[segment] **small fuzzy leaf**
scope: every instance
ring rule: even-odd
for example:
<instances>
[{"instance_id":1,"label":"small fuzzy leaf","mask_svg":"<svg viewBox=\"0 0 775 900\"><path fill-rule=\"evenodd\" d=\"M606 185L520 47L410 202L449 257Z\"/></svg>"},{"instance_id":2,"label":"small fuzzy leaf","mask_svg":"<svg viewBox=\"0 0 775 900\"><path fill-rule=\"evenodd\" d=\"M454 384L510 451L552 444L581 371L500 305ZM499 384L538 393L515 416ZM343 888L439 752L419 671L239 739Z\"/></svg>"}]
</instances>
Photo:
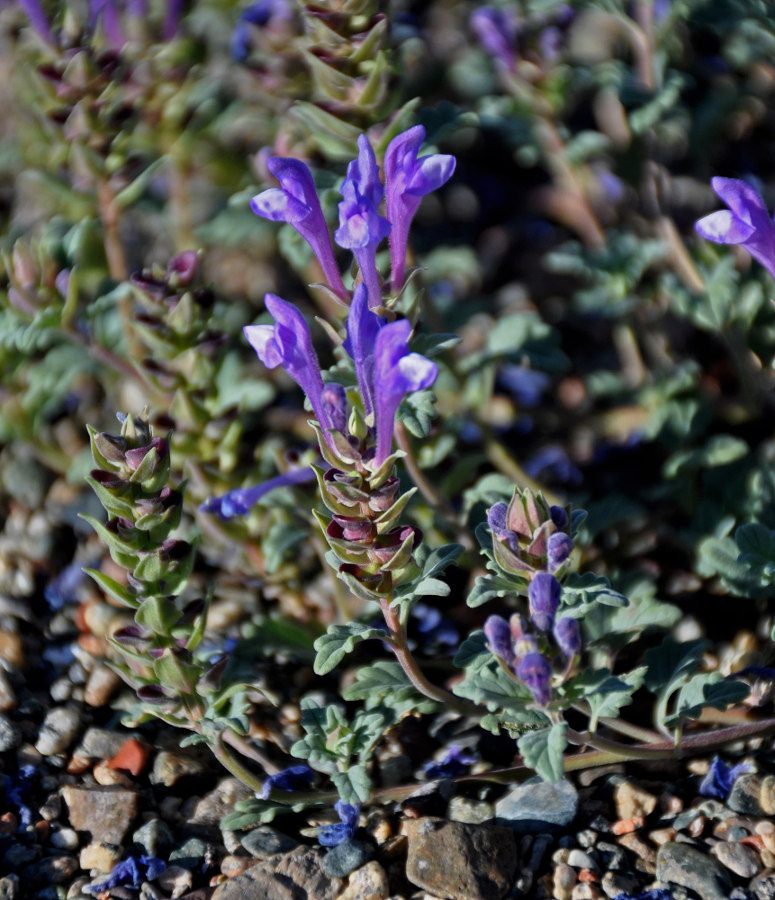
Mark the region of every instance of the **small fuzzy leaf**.
<instances>
[{"instance_id":1,"label":"small fuzzy leaf","mask_svg":"<svg viewBox=\"0 0 775 900\"><path fill-rule=\"evenodd\" d=\"M356 764L349 767L346 771L332 773L330 777L336 787L342 802L349 804L366 803L370 798L372 783L365 766L361 764Z\"/></svg>"},{"instance_id":2,"label":"small fuzzy leaf","mask_svg":"<svg viewBox=\"0 0 775 900\"><path fill-rule=\"evenodd\" d=\"M676 728L683 720L698 718L704 709L710 707L718 710L722 710L745 699L751 693L748 685L738 680L724 678L718 671L707 673L701 673L692 677L678 692L673 714L667 717L664 724L670 728Z\"/></svg>"},{"instance_id":3,"label":"small fuzzy leaf","mask_svg":"<svg viewBox=\"0 0 775 900\"><path fill-rule=\"evenodd\" d=\"M556 724L551 727L529 732L520 737L517 742L518 748L523 757L525 764L536 771L543 780L549 782L558 782L563 778L564 770L563 752L567 743L566 736L567 723L562 722Z\"/></svg>"},{"instance_id":4,"label":"small fuzzy leaf","mask_svg":"<svg viewBox=\"0 0 775 900\"><path fill-rule=\"evenodd\" d=\"M317 653L314 665L315 674L321 675L331 671L337 666L348 653L352 652L356 644L364 640L373 639L386 640L387 636L385 632L374 627L355 622L342 625L335 624L328 627L328 631L314 642L314 646Z\"/></svg>"},{"instance_id":5,"label":"small fuzzy leaf","mask_svg":"<svg viewBox=\"0 0 775 900\"><path fill-rule=\"evenodd\" d=\"M710 645L709 641L702 639L680 643L668 635L658 647L647 650L644 657L648 670L644 679L645 686L654 693L661 691L685 678L700 665L704 653Z\"/></svg>"}]
</instances>

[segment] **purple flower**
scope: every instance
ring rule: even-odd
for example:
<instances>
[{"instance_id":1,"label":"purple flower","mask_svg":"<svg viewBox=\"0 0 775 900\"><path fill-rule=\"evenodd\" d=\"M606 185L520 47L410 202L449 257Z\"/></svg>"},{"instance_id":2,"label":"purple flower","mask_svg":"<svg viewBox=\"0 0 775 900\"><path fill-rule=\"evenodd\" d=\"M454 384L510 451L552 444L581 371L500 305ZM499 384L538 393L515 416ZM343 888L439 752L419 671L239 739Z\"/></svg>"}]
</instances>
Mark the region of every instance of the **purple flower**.
<instances>
[{"instance_id":1,"label":"purple flower","mask_svg":"<svg viewBox=\"0 0 775 900\"><path fill-rule=\"evenodd\" d=\"M161 859L144 855L138 858L131 856L115 865L111 871L107 879L101 882L86 886L84 890L89 893L95 894L103 892L119 886L130 885L136 889L140 888L145 881L153 881L166 870L166 863Z\"/></svg>"},{"instance_id":2,"label":"purple flower","mask_svg":"<svg viewBox=\"0 0 775 900\"><path fill-rule=\"evenodd\" d=\"M674 900L674 896L672 892L666 889L658 888L646 890L633 895L624 893L620 893L615 896L614 900Z\"/></svg>"},{"instance_id":3,"label":"purple flower","mask_svg":"<svg viewBox=\"0 0 775 900\"><path fill-rule=\"evenodd\" d=\"M89 4L90 8L91 27L95 29L100 18L105 38L110 47L114 49L119 49L125 44L125 36L121 24L119 9L116 0L90 0Z\"/></svg>"},{"instance_id":4,"label":"purple flower","mask_svg":"<svg viewBox=\"0 0 775 900\"><path fill-rule=\"evenodd\" d=\"M711 182L714 191L727 205L730 209L717 211L699 220L695 225L697 232L706 239L720 244L740 244L775 277L775 226L759 193L744 181L718 177L714 177Z\"/></svg>"},{"instance_id":5,"label":"purple flower","mask_svg":"<svg viewBox=\"0 0 775 900\"><path fill-rule=\"evenodd\" d=\"M469 20L470 27L487 53L494 57L497 63L502 66L510 72L514 72L516 68L516 43L518 24L516 17L509 11L487 6L481 6L473 12Z\"/></svg>"},{"instance_id":6,"label":"purple flower","mask_svg":"<svg viewBox=\"0 0 775 900\"><path fill-rule=\"evenodd\" d=\"M452 745L443 760L439 763L435 763L429 762L425 764L425 773L428 778L433 780L438 779L454 778L465 773L466 769L476 761L476 756L466 753L455 745Z\"/></svg>"},{"instance_id":7,"label":"purple flower","mask_svg":"<svg viewBox=\"0 0 775 900\"><path fill-rule=\"evenodd\" d=\"M540 403L544 392L551 383L551 376L544 372L517 365L510 364L503 366L499 373L499 379L507 390L511 393L519 406L524 409L537 407Z\"/></svg>"},{"instance_id":8,"label":"purple flower","mask_svg":"<svg viewBox=\"0 0 775 900\"><path fill-rule=\"evenodd\" d=\"M252 27L261 28L271 27L275 23L285 22L291 18L293 14L287 0L258 0L242 12L232 33L230 44L231 57L239 61L243 61L247 58L250 48Z\"/></svg>"},{"instance_id":9,"label":"purple flower","mask_svg":"<svg viewBox=\"0 0 775 900\"><path fill-rule=\"evenodd\" d=\"M567 659L569 660L579 652L581 648L581 635L579 623L576 619L568 616L563 616L554 623L553 633L556 643Z\"/></svg>"},{"instance_id":10,"label":"purple flower","mask_svg":"<svg viewBox=\"0 0 775 900\"><path fill-rule=\"evenodd\" d=\"M560 445L549 445L532 455L525 463L524 469L532 477L538 479L552 479L561 483L579 484L583 479L582 474L569 457L565 450Z\"/></svg>"},{"instance_id":11,"label":"purple flower","mask_svg":"<svg viewBox=\"0 0 775 900\"><path fill-rule=\"evenodd\" d=\"M395 137L388 146L385 154L386 214L391 227L390 242L392 287L397 292L403 284L409 228L423 197L446 183L452 177L456 163L454 156L434 154L418 158L418 152L425 137L425 129L419 124Z\"/></svg>"},{"instance_id":12,"label":"purple flower","mask_svg":"<svg viewBox=\"0 0 775 900\"><path fill-rule=\"evenodd\" d=\"M512 632L508 622L499 615L490 615L484 623L484 632L489 648L494 655L502 660L507 666L511 667L514 661Z\"/></svg>"},{"instance_id":13,"label":"purple flower","mask_svg":"<svg viewBox=\"0 0 775 900\"><path fill-rule=\"evenodd\" d=\"M408 341L412 326L408 320L399 320L386 325L378 332L376 340L373 390L376 437L375 467L379 467L391 453L395 414L402 400L406 394L431 387L439 370L436 364L419 354L409 351Z\"/></svg>"},{"instance_id":14,"label":"purple flower","mask_svg":"<svg viewBox=\"0 0 775 900\"><path fill-rule=\"evenodd\" d=\"M59 610L68 603L77 602L77 592L86 578L83 564L79 562L70 564L58 575L47 584L44 590L44 596L51 610Z\"/></svg>"},{"instance_id":15,"label":"purple flower","mask_svg":"<svg viewBox=\"0 0 775 900\"><path fill-rule=\"evenodd\" d=\"M573 549L573 542L569 536L563 532L557 532L549 536L547 547L547 566L550 572L556 571L569 557Z\"/></svg>"},{"instance_id":16,"label":"purple flower","mask_svg":"<svg viewBox=\"0 0 775 900\"><path fill-rule=\"evenodd\" d=\"M285 222L291 225L310 245L322 268L328 284L337 296L344 301L348 296L335 261L329 233L310 170L302 161L290 158L271 157L266 164L280 184L280 188L266 190L252 198L250 205L254 213L269 220Z\"/></svg>"},{"instance_id":17,"label":"purple flower","mask_svg":"<svg viewBox=\"0 0 775 900\"><path fill-rule=\"evenodd\" d=\"M40 36L46 41L51 44L55 43L48 21L39 0L19 0L19 4L25 12L30 23Z\"/></svg>"},{"instance_id":18,"label":"purple flower","mask_svg":"<svg viewBox=\"0 0 775 900\"><path fill-rule=\"evenodd\" d=\"M210 513L215 513L223 520L245 515L264 496L277 488L314 481L315 477L313 469L309 467L305 467L282 474L252 487L233 490L219 497L212 497L203 502L199 508L201 512Z\"/></svg>"},{"instance_id":19,"label":"purple flower","mask_svg":"<svg viewBox=\"0 0 775 900\"><path fill-rule=\"evenodd\" d=\"M559 606L562 588L558 580L551 574L544 572L539 572L533 578L528 588L528 593L530 616L532 622L539 631L548 632L552 627L555 615Z\"/></svg>"},{"instance_id":20,"label":"purple flower","mask_svg":"<svg viewBox=\"0 0 775 900\"><path fill-rule=\"evenodd\" d=\"M265 306L275 320L276 325L247 325L243 330L246 338L264 364L271 369L281 365L292 379L296 381L307 396L314 414L324 431L335 426L330 419L323 400L324 387L318 361L313 347L309 328L303 316L293 305L273 294L265 294Z\"/></svg>"},{"instance_id":21,"label":"purple flower","mask_svg":"<svg viewBox=\"0 0 775 900\"><path fill-rule=\"evenodd\" d=\"M528 687L537 703L543 706L549 702L551 695L551 679L552 669L548 660L539 652L530 652L522 659L517 668L517 677Z\"/></svg>"},{"instance_id":22,"label":"purple flower","mask_svg":"<svg viewBox=\"0 0 775 900\"><path fill-rule=\"evenodd\" d=\"M419 632L426 642L455 647L459 644L460 638L456 628L437 608L419 602L412 605L411 616L415 623Z\"/></svg>"},{"instance_id":23,"label":"purple flower","mask_svg":"<svg viewBox=\"0 0 775 900\"><path fill-rule=\"evenodd\" d=\"M334 806L341 820L340 824L321 827L318 834L318 841L322 846L334 847L353 837L356 830L360 811L360 804L347 804L340 800Z\"/></svg>"},{"instance_id":24,"label":"purple flower","mask_svg":"<svg viewBox=\"0 0 775 900\"><path fill-rule=\"evenodd\" d=\"M569 525L569 518L567 512L563 507L552 505L549 510L551 520L559 530L564 530Z\"/></svg>"},{"instance_id":25,"label":"purple flower","mask_svg":"<svg viewBox=\"0 0 775 900\"><path fill-rule=\"evenodd\" d=\"M339 205L339 226L334 235L338 245L352 251L359 265L362 278L368 290L369 307L373 309L382 304L382 292L376 265L376 247L390 233L390 224L378 211L383 195L383 188L379 178L379 170L373 150L366 136L361 134L358 139L358 157L349 163L346 177L341 188L342 200Z\"/></svg>"},{"instance_id":26,"label":"purple flower","mask_svg":"<svg viewBox=\"0 0 775 900\"><path fill-rule=\"evenodd\" d=\"M712 761L709 771L704 777L700 785L699 791L701 795L726 800L737 777L742 774L753 772L753 767L749 764L743 763L730 767L717 755Z\"/></svg>"},{"instance_id":27,"label":"purple flower","mask_svg":"<svg viewBox=\"0 0 775 900\"><path fill-rule=\"evenodd\" d=\"M365 284L361 283L355 289L347 320L347 336L344 342L344 348L353 360L366 415L371 415L374 410L374 379L376 344L378 334L384 324L383 320L368 308L368 293Z\"/></svg>"},{"instance_id":28,"label":"purple flower","mask_svg":"<svg viewBox=\"0 0 775 900\"><path fill-rule=\"evenodd\" d=\"M345 389L341 384L334 382L329 382L324 385L321 397L324 410L333 429L342 433L345 433L347 426L347 397Z\"/></svg>"},{"instance_id":29,"label":"purple flower","mask_svg":"<svg viewBox=\"0 0 775 900\"><path fill-rule=\"evenodd\" d=\"M291 766L275 774L269 776L265 779L262 790L262 799L267 800L273 790L280 790L290 792L302 789L307 790L311 788L314 780L314 771L308 766L301 764L299 765Z\"/></svg>"}]
</instances>

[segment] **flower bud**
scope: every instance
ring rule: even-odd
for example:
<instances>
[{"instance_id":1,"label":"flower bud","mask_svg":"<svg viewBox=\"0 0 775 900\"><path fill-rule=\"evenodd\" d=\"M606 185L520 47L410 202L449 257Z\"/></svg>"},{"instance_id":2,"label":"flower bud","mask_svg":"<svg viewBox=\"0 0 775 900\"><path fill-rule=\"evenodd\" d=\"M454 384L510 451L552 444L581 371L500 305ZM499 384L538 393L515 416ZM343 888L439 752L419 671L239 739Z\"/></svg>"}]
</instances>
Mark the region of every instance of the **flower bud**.
<instances>
[{"instance_id":1,"label":"flower bud","mask_svg":"<svg viewBox=\"0 0 775 900\"><path fill-rule=\"evenodd\" d=\"M567 659L570 659L580 651L581 647L581 633L579 624L577 620L568 616L563 616L554 625L553 633L556 643Z\"/></svg>"},{"instance_id":2,"label":"flower bud","mask_svg":"<svg viewBox=\"0 0 775 900\"><path fill-rule=\"evenodd\" d=\"M528 593L530 616L532 622L539 631L548 632L551 628L560 603L561 591L561 585L553 575L544 572L540 572L535 575L528 588Z\"/></svg>"},{"instance_id":3,"label":"flower bud","mask_svg":"<svg viewBox=\"0 0 775 900\"><path fill-rule=\"evenodd\" d=\"M555 572L569 557L573 549L573 542L569 536L563 532L556 532L549 537L547 548L547 566L550 572Z\"/></svg>"},{"instance_id":4,"label":"flower bud","mask_svg":"<svg viewBox=\"0 0 775 900\"><path fill-rule=\"evenodd\" d=\"M494 655L502 660L510 667L514 658L512 646L512 637L509 625L502 616L490 615L484 625L484 631L489 648Z\"/></svg>"},{"instance_id":5,"label":"flower bud","mask_svg":"<svg viewBox=\"0 0 775 900\"><path fill-rule=\"evenodd\" d=\"M540 652L531 652L525 656L518 666L517 673L520 680L528 687L537 703L542 706L547 705L551 697L551 679L552 669L548 660Z\"/></svg>"}]
</instances>

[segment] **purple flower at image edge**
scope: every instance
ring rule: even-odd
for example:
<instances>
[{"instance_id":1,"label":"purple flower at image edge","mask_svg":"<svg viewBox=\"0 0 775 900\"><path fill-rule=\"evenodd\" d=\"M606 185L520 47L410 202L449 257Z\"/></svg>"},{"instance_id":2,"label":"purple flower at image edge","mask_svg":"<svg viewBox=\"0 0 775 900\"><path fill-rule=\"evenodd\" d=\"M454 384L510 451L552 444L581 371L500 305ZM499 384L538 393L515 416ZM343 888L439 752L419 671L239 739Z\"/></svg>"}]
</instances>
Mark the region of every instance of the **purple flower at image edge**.
<instances>
[{"instance_id":1,"label":"purple flower at image edge","mask_svg":"<svg viewBox=\"0 0 775 900\"><path fill-rule=\"evenodd\" d=\"M353 837L357 829L358 819L360 812L360 804L347 804L340 800L334 806L341 820L339 824L324 826L319 829L318 840L321 845L327 847L334 847Z\"/></svg>"},{"instance_id":2,"label":"purple flower at image edge","mask_svg":"<svg viewBox=\"0 0 775 900\"><path fill-rule=\"evenodd\" d=\"M390 225L390 244L392 288L398 292L403 284L409 229L423 197L444 185L453 175L457 163L452 155L433 154L418 158L419 150L425 138L424 126L418 125L395 137L387 147L384 160L386 209L387 218Z\"/></svg>"},{"instance_id":3,"label":"purple flower at image edge","mask_svg":"<svg viewBox=\"0 0 775 900\"><path fill-rule=\"evenodd\" d=\"M518 29L518 23L514 14L498 8L487 6L481 6L474 11L469 20L469 24L484 50L492 56L497 62L510 72L515 72L517 59L516 50L516 41Z\"/></svg>"},{"instance_id":4,"label":"purple flower at image edge","mask_svg":"<svg viewBox=\"0 0 775 900\"><path fill-rule=\"evenodd\" d=\"M714 177L711 182L714 191L727 205L730 209L713 212L696 222L695 229L704 239L723 244L740 244L775 277L775 226L759 193L745 181L719 177Z\"/></svg>"},{"instance_id":5,"label":"purple flower at image edge","mask_svg":"<svg viewBox=\"0 0 775 900\"><path fill-rule=\"evenodd\" d=\"M754 771L753 766L743 763L730 767L717 755L712 761L708 772L704 777L700 785L699 792L703 796L726 800L738 776Z\"/></svg>"}]
</instances>

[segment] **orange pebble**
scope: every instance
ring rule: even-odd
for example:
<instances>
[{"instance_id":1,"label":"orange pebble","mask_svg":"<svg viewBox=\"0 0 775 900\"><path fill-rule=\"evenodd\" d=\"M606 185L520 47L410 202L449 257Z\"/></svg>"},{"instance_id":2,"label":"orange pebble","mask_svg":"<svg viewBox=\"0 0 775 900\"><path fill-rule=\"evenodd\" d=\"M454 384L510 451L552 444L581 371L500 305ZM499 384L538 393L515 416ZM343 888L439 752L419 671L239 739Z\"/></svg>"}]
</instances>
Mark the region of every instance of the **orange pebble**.
<instances>
[{"instance_id":1,"label":"orange pebble","mask_svg":"<svg viewBox=\"0 0 775 900\"><path fill-rule=\"evenodd\" d=\"M642 816L635 816L630 818L618 820L612 824L611 829L612 833L619 835L632 833L645 825L645 818Z\"/></svg>"},{"instance_id":2,"label":"orange pebble","mask_svg":"<svg viewBox=\"0 0 775 900\"><path fill-rule=\"evenodd\" d=\"M764 842L763 838L759 835L750 835L741 839L738 843L745 844L753 847L760 851L764 846Z\"/></svg>"},{"instance_id":3,"label":"orange pebble","mask_svg":"<svg viewBox=\"0 0 775 900\"><path fill-rule=\"evenodd\" d=\"M599 881L599 877L596 873L591 870L587 869L582 869L578 874L578 882L596 883Z\"/></svg>"},{"instance_id":4,"label":"orange pebble","mask_svg":"<svg viewBox=\"0 0 775 900\"><path fill-rule=\"evenodd\" d=\"M73 755L67 765L66 769L67 773L77 775L82 774L90 769L92 764L90 758Z\"/></svg>"},{"instance_id":5,"label":"orange pebble","mask_svg":"<svg viewBox=\"0 0 775 900\"><path fill-rule=\"evenodd\" d=\"M134 776L138 775L145 769L149 756L150 748L134 738L128 738L114 756L106 762L107 767L114 769L119 769L127 771Z\"/></svg>"},{"instance_id":6,"label":"orange pebble","mask_svg":"<svg viewBox=\"0 0 775 900\"><path fill-rule=\"evenodd\" d=\"M18 819L12 812L5 812L0 817L0 834L6 835L15 833L18 827Z\"/></svg>"}]
</instances>

